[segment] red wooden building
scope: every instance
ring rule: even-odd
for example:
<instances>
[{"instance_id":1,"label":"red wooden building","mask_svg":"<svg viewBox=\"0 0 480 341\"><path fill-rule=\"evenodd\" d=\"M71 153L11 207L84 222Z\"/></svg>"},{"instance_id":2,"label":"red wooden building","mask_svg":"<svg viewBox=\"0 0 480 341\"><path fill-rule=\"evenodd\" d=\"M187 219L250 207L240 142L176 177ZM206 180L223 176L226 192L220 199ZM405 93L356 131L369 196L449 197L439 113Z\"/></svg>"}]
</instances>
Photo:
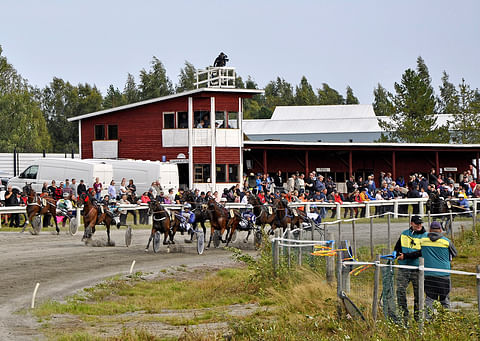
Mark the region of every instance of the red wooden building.
<instances>
[{"instance_id":1,"label":"red wooden building","mask_svg":"<svg viewBox=\"0 0 480 341\"><path fill-rule=\"evenodd\" d=\"M243 99L263 92L263 90L224 88L201 88L189 91L74 117L68 120L78 122L79 136L79 150L81 158L122 158L146 160L157 160L175 162L179 164L180 184L201 189L220 189L240 182L243 171L243 162L242 147L243 143L242 126Z\"/></svg>"}]
</instances>

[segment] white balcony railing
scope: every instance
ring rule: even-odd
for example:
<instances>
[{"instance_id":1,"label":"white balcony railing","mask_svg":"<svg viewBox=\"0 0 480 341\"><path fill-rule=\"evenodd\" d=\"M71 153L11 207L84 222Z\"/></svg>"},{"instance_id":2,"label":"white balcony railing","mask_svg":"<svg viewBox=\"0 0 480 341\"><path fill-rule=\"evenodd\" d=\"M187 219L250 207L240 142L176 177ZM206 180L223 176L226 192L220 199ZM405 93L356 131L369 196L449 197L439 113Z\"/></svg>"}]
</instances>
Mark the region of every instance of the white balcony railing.
<instances>
[{"instance_id":1,"label":"white balcony railing","mask_svg":"<svg viewBox=\"0 0 480 341\"><path fill-rule=\"evenodd\" d=\"M188 147L188 129L164 129L162 132L162 147ZM241 142L240 137L241 133L239 129L216 129L216 147L240 147ZM192 140L192 147L200 147L211 146L212 136L212 129L193 129Z\"/></svg>"}]
</instances>

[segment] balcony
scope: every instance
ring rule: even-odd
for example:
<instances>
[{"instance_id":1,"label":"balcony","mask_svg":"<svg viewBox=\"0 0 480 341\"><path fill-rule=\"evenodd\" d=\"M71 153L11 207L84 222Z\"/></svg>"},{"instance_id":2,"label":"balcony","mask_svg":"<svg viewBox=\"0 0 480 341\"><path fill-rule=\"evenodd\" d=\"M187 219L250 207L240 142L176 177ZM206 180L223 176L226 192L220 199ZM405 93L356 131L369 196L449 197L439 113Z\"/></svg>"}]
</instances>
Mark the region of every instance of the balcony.
<instances>
[{"instance_id":1,"label":"balcony","mask_svg":"<svg viewBox=\"0 0 480 341\"><path fill-rule=\"evenodd\" d=\"M188 129L162 129L162 147L188 147ZM241 133L239 129L226 129L216 128L216 147L241 147L240 136ZM212 129L193 129L192 142L192 147L198 147L211 146L212 136Z\"/></svg>"}]
</instances>

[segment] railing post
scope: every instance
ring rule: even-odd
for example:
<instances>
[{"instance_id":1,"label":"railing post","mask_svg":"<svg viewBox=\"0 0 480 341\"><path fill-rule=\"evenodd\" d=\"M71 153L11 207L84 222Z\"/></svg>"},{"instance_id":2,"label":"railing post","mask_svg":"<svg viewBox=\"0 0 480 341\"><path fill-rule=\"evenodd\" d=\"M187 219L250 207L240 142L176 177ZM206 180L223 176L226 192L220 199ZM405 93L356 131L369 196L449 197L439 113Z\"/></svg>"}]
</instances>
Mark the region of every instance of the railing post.
<instances>
[{"instance_id":1,"label":"railing post","mask_svg":"<svg viewBox=\"0 0 480 341\"><path fill-rule=\"evenodd\" d=\"M429 211L428 214L428 227L430 227L431 223L431 211Z\"/></svg>"},{"instance_id":2,"label":"railing post","mask_svg":"<svg viewBox=\"0 0 480 341\"><path fill-rule=\"evenodd\" d=\"M355 220L352 220L352 239L353 253L355 259L356 257L356 241L355 224Z\"/></svg>"},{"instance_id":3,"label":"railing post","mask_svg":"<svg viewBox=\"0 0 480 341\"><path fill-rule=\"evenodd\" d=\"M378 299L378 295L380 283L380 255L377 255L376 257L374 275L374 287L373 294L372 311L372 315L373 321L376 321L377 317L379 300Z\"/></svg>"},{"instance_id":4,"label":"railing post","mask_svg":"<svg viewBox=\"0 0 480 341\"><path fill-rule=\"evenodd\" d=\"M303 248L302 243L297 243L296 249L298 250L298 265L301 266L302 266L302 256ZM303 228L299 231L297 240L304 240L302 239L304 231Z\"/></svg>"},{"instance_id":5,"label":"railing post","mask_svg":"<svg viewBox=\"0 0 480 341\"><path fill-rule=\"evenodd\" d=\"M450 237L453 242L454 240L454 233L453 229L454 231L453 217L453 213L451 209L449 210L450 220Z\"/></svg>"},{"instance_id":6,"label":"railing post","mask_svg":"<svg viewBox=\"0 0 480 341\"><path fill-rule=\"evenodd\" d=\"M374 252L374 246L373 229L373 219L374 218L370 217L370 249L371 257L373 260Z\"/></svg>"},{"instance_id":7,"label":"railing post","mask_svg":"<svg viewBox=\"0 0 480 341\"><path fill-rule=\"evenodd\" d=\"M476 268L477 276L476 276L477 294L477 307L479 314L479 318L480 316L480 265L477 265Z\"/></svg>"},{"instance_id":8,"label":"railing post","mask_svg":"<svg viewBox=\"0 0 480 341\"><path fill-rule=\"evenodd\" d=\"M477 216L477 198L473 199L472 216L473 214L473 231L476 232Z\"/></svg>"},{"instance_id":9,"label":"railing post","mask_svg":"<svg viewBox=\"0 0 480 341\"><path fill-rule=\"evenodd\" d=\"M345 293L350 293L350 282L349 267L343 264L342 264L341 268L342 272L342 288ZM344 255L346 255L349 253L345 251L340 251L338 254L341 260L342 263L344 259ZM339 245L341 249L343 249L347 248L347 244L346 241L341 241Z\"/></svg>"},{"instance_id":10,"label":"railing post","mask_svg":"<svg viewBox=\"0 0 480 341\"><path fill-rule=\"evenodd\" d=\"M336 218L337 220L341 219L341 208L340 203L336 202L335 204L336 206Z\"/></svg>"},{"instance_id":11,"label":"railing post","mask_svg":"<svg viewBox=\"0 0 480 341\"><path fill-rule=\"evenodd\" d=\"M341 242L342 237L341 228L341 221L339 221L338 224L338 242Z\"/></svg>"},{"instance_id":12,"label":"railing post","mask_svg":"<svg viewBox=\"0 0 480 341\"><path fill-rule=\"evenodd\" d=\"M292 236L291 229L289 226L286 231L287 231L287 239L289 239L288 244L289 245L287 249L288 265L289 270L291 266L291 245L290 247Z\"/></svg>"},{"instance_id":13,"label":"railing post","mask_svg":"<svg viewBox=\"0 0 480 341\"><path fill-rule=\"evenodd\" d=\"M390 214L387 214L387 231L388 249L389 254L391 250L391 218Z\"/></svg>"},{"instance_id":14,"label":"railing post","mask_svg":"<svg viewBox=\"0 0 480 341\"><path fill-rule=\"evenodd\" d=\"M370 204L367 200L367 202L365 202L365 218L369 218L370 216Z\"/></svg>"},{"instance_id":15,"label":"railing post","mask_svg":"<svg viewBox=\"0 0 480 341\"><path fill-rule=\"evenodd\" d=\"M272 259L273 265L274 275L277 275L279 266L279 240L276 238L278 238L276 235L278 234L275 234L274 240L273 238L272 243Z\"/></svg>"},{"instance_id":16,"label":"railing post","mask_svg":"<svg viewBox=\"0 0 480 341\"><path fill-rule=\"evenodd\" d=\"M394 202L394 218L397 219L398 219L398 215L399 205L398 199L395 199Z\"/></svg>"},{"instance_id":17,"label":"railing post","mask_svg":"<svg viewBox=\"0 0 480 341\"><path fill-rule=\"evenodd\" d=\"M334 266L335 266L333 257L328 256L327 258L326 256L326 275L327 283L332 283L334 279ZM327 236L327 240L333 240L333 233L329 232L326 236ZM331 242L329 246L333 249L334 245L333 242L332 244Z\"/></svg>"},{"instance_id":18,"label":"railing post","mask_svg":"<svg viewBox=\"0 0 480 341\"><path fill-rule=\"evenodd\" d=\"M425 299L424 294L425 296L424 287L424 278L425 280L424 271L424 258L420 256L419 261L418 279L418 283L419 309L419 328L421 332L423 331L423 327L425 314Z\"/></svg>"},{"instance_id":19,"label":"railing post","mask_svg":"<svg viewBox=\"0 0 480 341\"><path fill-rule=\"evenodd\" d=\"M424 207L424 202L423 200L419 200L418 204L419 206L419 212L420 216L422 216L423 217L425 212Z\"/></svg>"},{"instance_id":20,"label":"railing post","mask_svg":"<svg viewBox=\"0 0 480 341\"><path fill-rule=\"evenodd\" d=\"M343 290L342 285L342 257L341 252L337 252L336 255L336 267L337 287L337 296L340 297Z\"/></svg>"}]
</instances>

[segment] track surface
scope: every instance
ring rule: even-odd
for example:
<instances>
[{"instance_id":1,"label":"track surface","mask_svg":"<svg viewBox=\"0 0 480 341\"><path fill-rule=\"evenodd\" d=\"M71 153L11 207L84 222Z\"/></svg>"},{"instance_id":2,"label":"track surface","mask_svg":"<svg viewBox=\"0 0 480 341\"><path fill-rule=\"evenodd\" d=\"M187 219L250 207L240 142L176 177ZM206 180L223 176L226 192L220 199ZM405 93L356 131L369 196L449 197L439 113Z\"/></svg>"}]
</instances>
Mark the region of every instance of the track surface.
<instances>
[{"instance_id":1,"label":"track surface","mask_svg":"<svg viewBox=\"0 0 480 341\"><path fill-rule=\"evenodd\" d=\"M112 238L116 243L116 247L96 247L86 246L81 240L81 231L75 236L67 235L64 230L60 235L53 235L49 232L43 232L36 237L29 233L7 232L0 232L0 340L22 340L43 339L38 330L38 324L27 314L14 314L15 311L29 307L35 283L40 283L36 302L49 298L60 300L80 289L94 285L107 277L119 274L127 274L133 260L136 261L134 271L157 272L162 269L184 265L191 267L225 267L233 264L230 251L212 248L205 251L203 255L197 255L196 244L184 244L185 237L177 233L175 245L171 247L171 252L167 254L167 247L162 245L159 253L155 254L150 250L147 254L144 250L149 234L149 230L133 230L132 246L126 248L124 241L125 228L112 231ZM247 245L238 241L232 246L253 249L252 237ZM107 234L103 231L96 231L95 239L104 239Z\"/></svg>"},{"instance_id":2,"label":"track surface","mask_svg":"<svg viewBox=\"0 0 480 341\"><path fill-rule=\"evenodd\" d=\"M133 271L155 272L172 267L183 265L190 267L220 268L235 264L228 250L210 248L201 256L196 253L196 245L183 243L186 236L176 235L176 243L168 254L166 246L161 246L160 253L144 252L150 231L146 230L133 230L132 246L126 248L124 242L125 228L112 231L112 238L116 243L116 247L98 247L86 246L81 240L81 231L75 236L67 235L64 229L59 236L43 231L38 237L26 232L22 234L17 232L0 232L0 340L22 340L43 339L38 329L39 325L27 314L14 314L17 310L29 308L35 283L40 283L36 302L50 298L60 300L82 288L92 286L110 276L127 273L133 260L137 261ZM357 246L368 246L370 238L370 224L357 224L355 228ZM387 223L378 223L374 222L374 244L387 244ZM401 232L408 227L408 223L391 223L391 239L393 245ZM253 250L253 235L248 244L242 243L245 233L239 233L237 240L232 246ZM352 223L342 223L342 239L352 240ZM455 231L459 230L461 224L467 229L471 229L471 221L455 222ZM334 240L338 238L338 224L328 226L328 231L332 232ZM105 239L106 232L101 230L96 232L95 239ZM304 239L310 239L311 234L307 232ZM313 237L318 240L318 234Z\"/></svg>"}]
</instances>

